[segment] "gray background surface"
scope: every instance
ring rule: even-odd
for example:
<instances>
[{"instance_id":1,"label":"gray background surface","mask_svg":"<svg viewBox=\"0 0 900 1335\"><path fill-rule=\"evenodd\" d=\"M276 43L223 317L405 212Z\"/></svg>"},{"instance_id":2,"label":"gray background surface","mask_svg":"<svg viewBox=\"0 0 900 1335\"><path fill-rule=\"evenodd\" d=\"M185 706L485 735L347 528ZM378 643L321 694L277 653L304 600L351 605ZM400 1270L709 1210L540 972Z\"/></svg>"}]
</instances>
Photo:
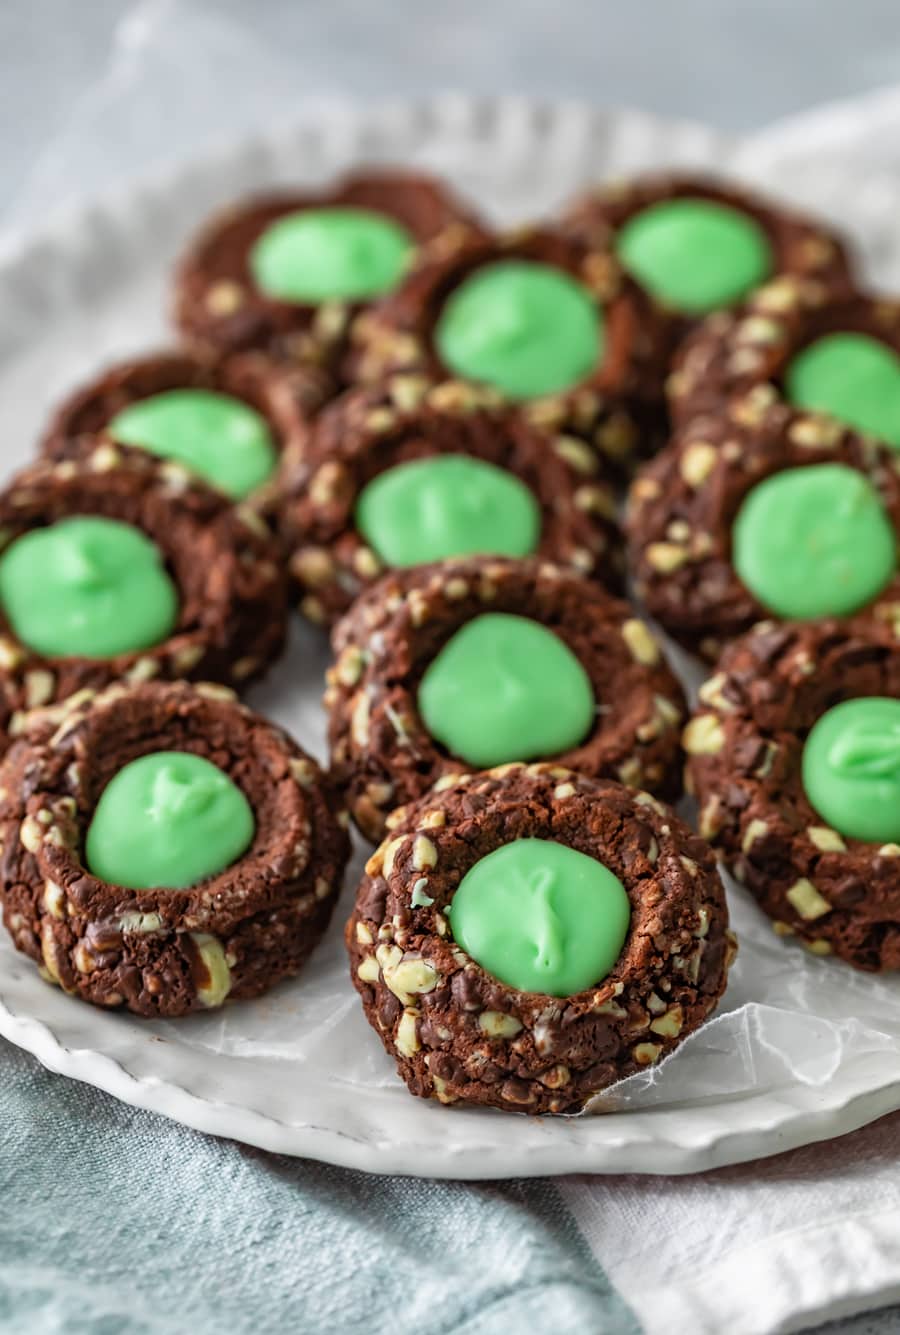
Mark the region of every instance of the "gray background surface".
<instances>
[{"instance_id":1,"label":"gray background surface","mask_svg":"<svg viewBox=\"0 0 900 1335\"><path fill-rule=\"evenodd\" d=\"M900 3L896 0L557 0L210 0L0 0L0 217L22 189L48 142L73 136L86 115L104 167L96 176L114 180L160 156L179 155L278 112L286 117L330 97L403 97L449 89L578 98L703 120L728 129L748 130L822 102L900 80ZM140 112L103 116L103 98L127 92L136 61L149 52L136 80L153 78L152 114L142 98ZM56 167L61 202L75 188L65 162L77 170L77 153Z\"/></svg>"}]
</instances>

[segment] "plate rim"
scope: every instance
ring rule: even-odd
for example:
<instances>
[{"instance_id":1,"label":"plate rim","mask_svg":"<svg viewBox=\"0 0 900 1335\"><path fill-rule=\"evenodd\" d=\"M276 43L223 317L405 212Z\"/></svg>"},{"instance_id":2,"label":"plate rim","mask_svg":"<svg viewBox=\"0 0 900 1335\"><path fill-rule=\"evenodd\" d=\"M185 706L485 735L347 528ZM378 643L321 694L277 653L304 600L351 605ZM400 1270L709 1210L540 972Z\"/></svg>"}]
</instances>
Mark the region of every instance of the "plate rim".
<instances>
[{"instance_id":1,"label":"plate rim","mask_svg":"<svg viewBox=\"0 0 900 1335\"><path fill-rule=\"evenodd\" d=\"M0 995L0 1035L35 1056L50 1071L101 1090L127 1104L160 1115L203 1133L243 1142L272 1153L307 1158L369 1173L454 1180L493 1180L511 1177L561 1176L574 1173L686 1175L769 1157L850 1133L900 1109L900 1071L877 1086L849 1089L830 1103L819 1086L796 1085L731 1103L746 1124L734 1129L713 1128L691 1144L664 1131L679 1114L671 1109L634 1110L570 1118L528 1118L550 1132L546 1147L530 1147L528 1172L523 1172L515 1148L504 1151L502 1135L477 1147L445 1140L437 1145L378 1141L309 1122L291 1124L251 1109L196 1093L169 1080L127 1070L120 1060L99 1051L64 1044L45 1021L16 1012ZM549 1137L562 1122L567 1128L628 1127L621 1136L556 1144ZM507 1115L496 1112L497 1130L509 1124ZM633 1133L652 1124L652 1132L637 1138ZM466 1110L451 1110L451 1117L466 1116Z\"/></svg>"}]
</instances>

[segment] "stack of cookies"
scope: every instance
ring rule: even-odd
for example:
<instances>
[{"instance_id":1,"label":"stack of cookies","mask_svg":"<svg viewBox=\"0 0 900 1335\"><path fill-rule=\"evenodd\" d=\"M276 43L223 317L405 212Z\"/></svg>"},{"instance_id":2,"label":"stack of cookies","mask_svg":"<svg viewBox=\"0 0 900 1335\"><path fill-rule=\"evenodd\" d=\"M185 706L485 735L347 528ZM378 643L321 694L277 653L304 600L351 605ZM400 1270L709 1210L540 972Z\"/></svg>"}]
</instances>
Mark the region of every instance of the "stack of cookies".
<instances>
[{"instance_id":1,"label":"stack of cookies","mask_svg":"<svg viewBox=\"0 0 900 1335\"><path fill-rule=\"evenodd\" d=\"M349 855L348 823L373 844L345 935L364 1012L415 1095L543 1114L579 1111L602 1088L665 1059L717 1006L735 949L713 845L785 935L865 969L900 968L900 577L900 305L859 291L845 247L827 228L736 188L701 179L650 177L593 191L544 224L499 236L443 183L416 173L359 172L320 194L256 197L211 220L185 252L174 277L179 345L102 371L54 413L35 464L0 492L0 669L2 893L6 929L50 981L95 1004L170 1017L256 995L298 969L327 928ZM328 770L237 698L282 652L290 607L331 634ZM717 664L694 715L640 607L687 650ZM697 832L670 810L683 793L685 751Z\"/></svg>"}]
</instances>

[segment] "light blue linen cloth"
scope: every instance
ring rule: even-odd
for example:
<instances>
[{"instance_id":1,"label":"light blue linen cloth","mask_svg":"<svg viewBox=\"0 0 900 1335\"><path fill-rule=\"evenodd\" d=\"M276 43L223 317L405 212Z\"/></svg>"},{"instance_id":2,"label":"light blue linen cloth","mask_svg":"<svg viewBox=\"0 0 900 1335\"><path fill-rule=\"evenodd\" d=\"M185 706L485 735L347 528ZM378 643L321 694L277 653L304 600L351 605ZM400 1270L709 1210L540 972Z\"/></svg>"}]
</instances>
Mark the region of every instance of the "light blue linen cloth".
<instances>
[{"instance_id":1,"label":"light blue linen cloth","mask_svg":"<svg viewBox=\"0 0 900 1335\"><path fill-rule=\"evenodd\" d=\"M635 1335L639 1326L594 1260L551 1180L474 1184L377 1177L269 1154L204 1135L117 1102L99 1091L48 1073L32 1058L0 1040L0 1331L14 1335L243 1335L380 1335L537 1335L545 1331L560 1335Z\"/></svg>"}]
</instances>

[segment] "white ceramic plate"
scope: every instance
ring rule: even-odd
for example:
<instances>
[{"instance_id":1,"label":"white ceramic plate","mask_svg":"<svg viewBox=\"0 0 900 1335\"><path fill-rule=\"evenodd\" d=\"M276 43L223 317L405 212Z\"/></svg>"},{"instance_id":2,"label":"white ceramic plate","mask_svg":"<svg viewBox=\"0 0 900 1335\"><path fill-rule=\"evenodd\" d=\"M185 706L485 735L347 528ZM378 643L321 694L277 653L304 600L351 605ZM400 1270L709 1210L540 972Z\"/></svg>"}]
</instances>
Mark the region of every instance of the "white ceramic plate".
<instances>
[{"instance_id":1,"label":"white ceramic plate","mask_svg":"<svg viewBox=\"0 0 900 1335\"><path fill-rule=\"evenodd\" d=\"M300 978L263 999L179 1022L146 1022L84 1006L41 982L33 965L0 938L0 1032L55 1070L203 1130L271 1149L379 1172L480 1178L572 1172L688 1172L773 1153L850 1130L900 1106L900 981L866 978L783 945L739 892L732 895L733 917L743 946L721 1014L656 1071L624 1083L605 1100L603 1115L544 1120L429 1104L409 1097L364 1019L347 976L339 934L352 892L352 875L331 931ZM869 261L886 280L900 263L893 227L900 205L900 184L871 177L858 183L839 165L799 159L742 147L699 127L658 123L646 117L522 103L444 99L417 106L337 114L324 124L226 147L220 154L69 213L41 233L12 241L0 259L0 458L8 471L26 461L46 411L65 389L106 362L163 341L167 269L185 237L211 207L277 179L313 184L360 160L419 163L444 172L496 218L511 222L549 210L586 182L641 166L677 161L740 169L854 225ZM319 637L298 625L289 654L252 700L321 755L324 728L317 703L326 653Z\"/></svg>"}]
</instances>

